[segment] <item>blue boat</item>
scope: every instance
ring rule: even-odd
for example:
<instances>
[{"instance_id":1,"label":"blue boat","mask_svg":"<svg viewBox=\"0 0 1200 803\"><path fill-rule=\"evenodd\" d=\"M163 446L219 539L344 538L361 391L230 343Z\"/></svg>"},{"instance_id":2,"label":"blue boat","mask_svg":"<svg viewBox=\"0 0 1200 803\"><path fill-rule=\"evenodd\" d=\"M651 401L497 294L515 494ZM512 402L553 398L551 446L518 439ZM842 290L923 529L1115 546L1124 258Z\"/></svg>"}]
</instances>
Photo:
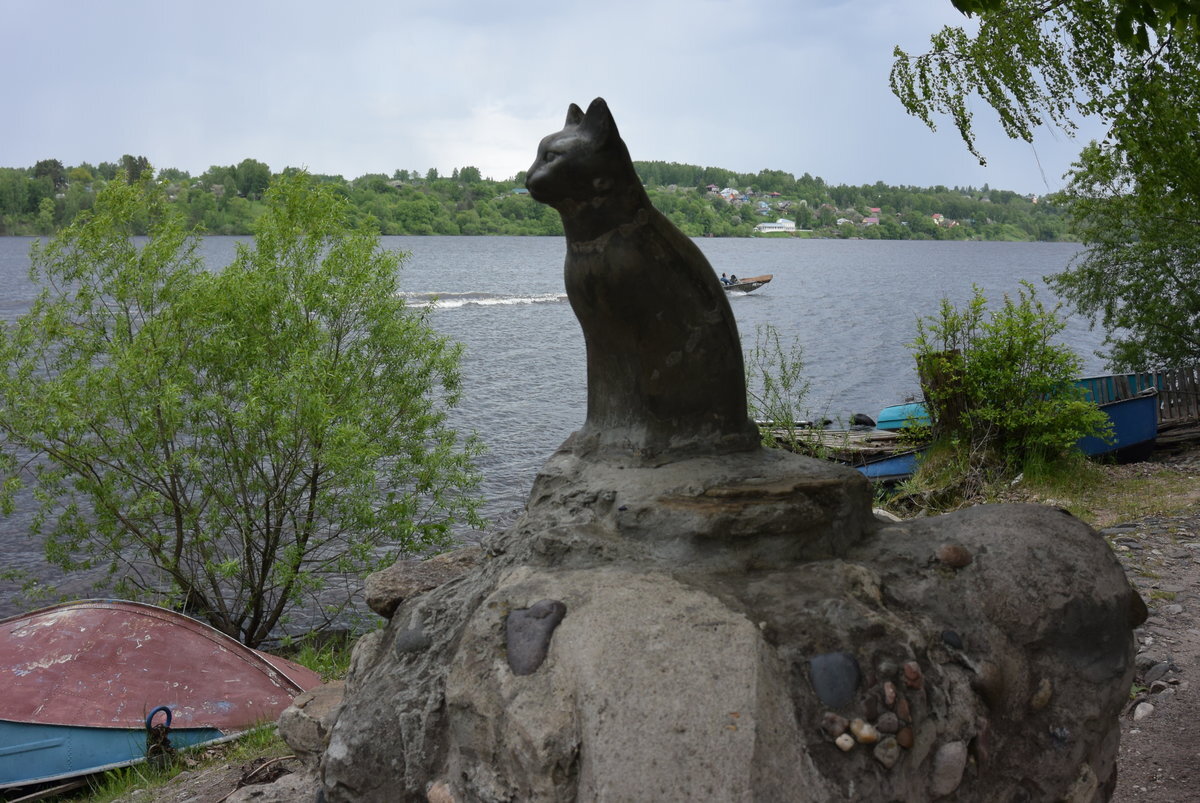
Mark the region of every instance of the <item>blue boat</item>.
<instances>
[{"instance_id":1,"label":"blue boat","mask_svg":"<svg viewBox=\"0 0 1200 803\"><path fill-rule=\"evenodd\" d=\"M1147 383L1137 383L1126 376L1106 375L1081 379L1077 383L1108 417L1111 428L1111 439L1090 436L1080 439L1077 446L1088 457L1114 460L1119 463L1139 462L1148 458L1154 449L1158 432L1159 402L1155 385ZM920 450L881 456L854 467L874 481L892 482L906 478L914 473ZM927 409L922 403L910 402L884 408L877 422L877 429L898 433L908 427L930 425Z\"/></svg>"},{"instance_id":2,"label":"blue boat","mask_svg":"<svg viewBox=\"0 0 1200 803\"><path fill-rule=\"evenodd\" d=\"M1140 462L1149 457L1153 451L1157 439L1159 402L1156 388L1148 387L1130 397L1097 405L1108 415L1111 426L1112 439L1108 440L1090 436L1079 440L1078 447L1089 457L1111 458L1120 463Z\"/></svg>"},{"instance_id":3,"label":"blue boat","mask_svg":"<svg viewBox=\"0 0 1200 803\"><path fill-rule=\"evenodd\" d=\"M876 428L887 431L897 431L914 426L930 426L930 419L924 404L916 402L906 403L888 406L883 409L876 420Z\"/></svg>"},{"instance_id":4,"label":"blue boat","mask_svg":"<svg viewBox=\"0 0 1200 803\"><path fill-rule=\"evenodd\" d=\"M894 454L872 459L853 467L865 476L872 482L878 484L893 484L908 479L916 470L919 459L925 449L909 449Z\"/></svg>"},{"instance_id":5,"label":"blue boat","mask_svg":"<svg viewBox=\"0 0 1200 803\"><path fill-rule=\"evenodd\" d=\"M923 449L899 432L864 426L846 430L807 429L797 437L794 432L779 429L773 430L776 440L784 447L796 452L842 464L857 469L875 483L891 483L906 479L915 471L917 461Z\"/></svg>"}]
</instances>

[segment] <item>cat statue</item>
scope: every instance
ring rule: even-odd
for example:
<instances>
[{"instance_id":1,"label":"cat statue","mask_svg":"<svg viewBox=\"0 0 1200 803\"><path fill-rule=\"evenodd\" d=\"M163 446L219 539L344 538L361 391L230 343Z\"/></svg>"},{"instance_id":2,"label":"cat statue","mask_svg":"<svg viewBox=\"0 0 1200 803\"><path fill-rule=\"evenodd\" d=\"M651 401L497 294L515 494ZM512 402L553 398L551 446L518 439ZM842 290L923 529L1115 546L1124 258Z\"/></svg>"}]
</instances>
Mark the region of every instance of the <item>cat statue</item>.
<instances>
[{"instance_id":1,"label":"cat statue","mask_svg":"<svg viewBox=\"0 0 1200 803\"><path fill-rule=\"evenodd\" d=\"M568 298L582 328L586 345L588 393L586 423L565 445L577 454L661 462L693 456L753 450L760 444L756 426L748 418L743 357L735 319L715 272L697 246L651 205L605 101L597 97L585 112L571 103L563 130L544 137L525 181L532 198L559 211L566 236L565 282Z\"/></svg>"}]
</instances>

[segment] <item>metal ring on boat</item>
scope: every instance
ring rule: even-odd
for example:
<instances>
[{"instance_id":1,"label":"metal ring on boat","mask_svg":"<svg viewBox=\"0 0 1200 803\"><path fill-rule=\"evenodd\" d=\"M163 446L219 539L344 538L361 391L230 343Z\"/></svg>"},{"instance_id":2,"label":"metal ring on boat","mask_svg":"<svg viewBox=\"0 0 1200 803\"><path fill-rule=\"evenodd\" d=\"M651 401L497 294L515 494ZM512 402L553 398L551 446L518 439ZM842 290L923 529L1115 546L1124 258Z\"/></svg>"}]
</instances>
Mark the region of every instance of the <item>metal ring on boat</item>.
<instances>
[{"instance_id":1,"label":"metal ring on boat","mask_svg":"<svg viewBox=\"0 0 1200 803\"><path fill-rule=\"evenodd\" d=\"M166 706L159 706L152 710L146 718L146 729L151 730L153 726L152 721L159 712L164 712L166 715L166 720L165 724L167 728L170 728L172 720L172 713L170 708Z\"/></svg>"}]
</instances>

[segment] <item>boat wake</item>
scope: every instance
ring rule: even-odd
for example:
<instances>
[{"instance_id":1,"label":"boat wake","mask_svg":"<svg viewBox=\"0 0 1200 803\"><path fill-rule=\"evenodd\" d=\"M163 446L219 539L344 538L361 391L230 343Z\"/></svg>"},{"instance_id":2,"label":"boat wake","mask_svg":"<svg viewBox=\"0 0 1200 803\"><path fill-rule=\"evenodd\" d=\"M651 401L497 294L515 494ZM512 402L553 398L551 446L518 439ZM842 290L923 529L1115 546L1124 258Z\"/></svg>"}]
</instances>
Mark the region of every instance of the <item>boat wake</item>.
<instances>
[{"instance_id":1,"label":"boat wake","mask_svg":"<svg viewBox=\"0 0 1200 803\"><path fill-rule=\"evenodd\" d=\"M520 294L503 294L483 292L438 293L430 292L403 292L399 294L407 303L418 306L430 306L439 309L450 309L473 306L509 306L539 304L554 304L566 302L567 298L566 293Z\"/></svg>"}]
</instances>

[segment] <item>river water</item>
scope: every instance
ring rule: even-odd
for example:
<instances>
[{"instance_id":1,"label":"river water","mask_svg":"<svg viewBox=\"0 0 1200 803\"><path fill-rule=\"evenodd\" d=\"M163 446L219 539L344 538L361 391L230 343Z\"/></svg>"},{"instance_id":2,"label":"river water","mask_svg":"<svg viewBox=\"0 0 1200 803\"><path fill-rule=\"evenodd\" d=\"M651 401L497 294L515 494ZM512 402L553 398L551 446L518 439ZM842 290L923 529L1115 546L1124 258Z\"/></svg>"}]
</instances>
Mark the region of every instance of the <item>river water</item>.
<instances>
[{"instance_id":1,"label":"river water","mask_svg":"<svg viewBox=\"0 0 1200 803\"><path fill-rule=\"evenodd\" d=\"M942 296L962 305L977 285L994 304L1025 280L1033 282L1047 301L1052 299L1041 278L1065 268L1080 246L1060 243L942 242L773 239L703 239L696 242L718 272L747 276L772 273L775 280L754 293L730 297L745 347L752 346L757 326L771 323L787 340L797 336L804 349L812 415L844 420L857 411L873 416L883 407L917 392L914 362L907 346L914 338L916 318L935 313ZM562 273L565 245L561 238L452 237L384 237L383 246L408 253L400 283L411 303L424 304L438 296L432 322L438 330L465 344L463 401L452 418L457 429L477 432L489 449L479 464L484 476L485 515L503 520L523 505L538 467L584 419L586 403L584 350L581 332L564 295ZM28 308L35 292L27 277L29 238L0 238L0 318L11 319ZM41 550L27 537L28 516L0 518L0 548L8 566L39 570ZM1084 357L1086 373L1100 373L1103 362L1093 354L1103 339L1082 320L1070 319L1062 339ZM215 269L230 263L240 237L209 237L203 241L202 254ZM0 615L8 615L13 591L0 582Z\"/></svg>"}]
</instances>

